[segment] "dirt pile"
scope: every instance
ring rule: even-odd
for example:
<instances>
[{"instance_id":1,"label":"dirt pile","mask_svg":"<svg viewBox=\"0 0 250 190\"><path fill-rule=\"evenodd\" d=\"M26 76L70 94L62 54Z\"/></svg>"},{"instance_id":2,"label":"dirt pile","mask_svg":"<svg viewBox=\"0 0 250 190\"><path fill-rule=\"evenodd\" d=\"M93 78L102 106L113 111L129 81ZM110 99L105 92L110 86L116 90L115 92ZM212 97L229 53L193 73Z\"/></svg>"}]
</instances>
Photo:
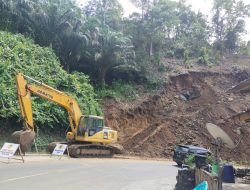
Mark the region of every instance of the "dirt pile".
<instances>
[{"instance_id":1,"label":"dirt pile","mask_svg":"<svg viewBox=\"0 0 250 190\"><path fill-rule=\"evenodd\" d=\"M104 101L105 115L107 121L107 125L119 131L119 141L124 147L128 154L138 155L152 157L171 157L175 144L180 143L197 145L201 145L205 147L211 147L212 138L208 133L205 127L206 122L210 122L219 125L230 135L236 144L241 137L237 133L237 125L230 122L228 118L237 113L246 110L250 107L250 94L236 94L228 93L227 90L250 76L250 74L246 72L220 74L216 72L188 72L190 73L170 77L170 81L165 89L149 97L145 100L127 104L116 102L115 100L108 98ZM243 160L248 160L250 155L250 143L249 139L250 135L246 125L245 128L246 134L239 143L238 147L234 151L223 147L222 155L224 159Z\"/></svg>"}]
</instances>

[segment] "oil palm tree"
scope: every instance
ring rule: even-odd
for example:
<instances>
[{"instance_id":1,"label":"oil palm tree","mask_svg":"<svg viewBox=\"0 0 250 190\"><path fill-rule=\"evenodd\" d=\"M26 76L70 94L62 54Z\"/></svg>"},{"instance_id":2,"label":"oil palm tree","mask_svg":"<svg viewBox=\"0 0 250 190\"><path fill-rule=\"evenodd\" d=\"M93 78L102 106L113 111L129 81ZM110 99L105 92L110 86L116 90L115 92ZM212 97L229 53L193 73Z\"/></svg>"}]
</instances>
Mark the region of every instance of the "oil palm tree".
<instances>
[{"instance_id":1,"label":"oil palm tree","mask_svg":"<svg viewBox=\"0 0 250 190\"><path fill-rule=\"evenodd\" d=\"M93 69L97 75L97 81L101 86L105 85L105 79L108 72L109 71L114 68L123 65L127 65L133 63L134 57L134 52L132 44L130 38L124 36L123 33L115 31L111 29L107 26L103 26L100 28L96 28L94 33L92 31L92 38L91 45L88 52L89 52L91 61L90 60L88 66L93 68Z\"/></svg>"}]
</instances>

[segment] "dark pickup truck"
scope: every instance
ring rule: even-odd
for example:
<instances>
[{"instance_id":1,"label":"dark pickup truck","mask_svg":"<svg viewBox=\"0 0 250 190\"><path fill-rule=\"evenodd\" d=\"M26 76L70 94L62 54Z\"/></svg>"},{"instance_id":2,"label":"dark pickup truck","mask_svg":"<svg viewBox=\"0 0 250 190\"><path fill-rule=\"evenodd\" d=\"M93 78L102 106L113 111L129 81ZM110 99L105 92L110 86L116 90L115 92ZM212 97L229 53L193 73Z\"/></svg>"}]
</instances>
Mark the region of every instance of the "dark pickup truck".
<instances>
[{"instance_id":1,"label":"dark pickup truck","mask_svg":"<svg viewBox=\"0 0 250 190\"><path fill-rule=\"evenodd\" d=\"M192 155L193 155L206 158L207 156L211 155L211 152L207 149L204 148L191 145L184 145L180 144L176 146L174 152L173 159L177 164L179 167L183 164L186 157L191 154Z\"/></svg>"}]
</instances>

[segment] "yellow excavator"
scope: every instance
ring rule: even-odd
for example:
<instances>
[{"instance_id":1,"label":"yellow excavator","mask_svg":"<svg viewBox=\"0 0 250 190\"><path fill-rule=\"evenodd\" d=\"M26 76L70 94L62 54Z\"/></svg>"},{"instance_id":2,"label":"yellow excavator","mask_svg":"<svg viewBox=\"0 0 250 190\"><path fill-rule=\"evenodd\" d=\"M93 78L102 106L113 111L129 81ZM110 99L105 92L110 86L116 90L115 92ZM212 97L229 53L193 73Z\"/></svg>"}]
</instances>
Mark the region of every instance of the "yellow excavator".
<instances>
[{"instance_id":1,"label":"yellow excavator","mask_svg":"<svg viewBox=\"0 0 250 190\"><path fill-rule=\"evenodd\" d=\"M104 118L99 116L87 115L89 116L83 115L75 99L66 94L47 85L28 76L26 76L20 73L16 75L16 82L18 97L20 107L22 116L24 121L24 130L14 132L12 135L13 142L20 144L21 149L24 154L33 142L35 138L35 129L33 121L32 110L31 94L34 94L49 101L53 102L66 109L68 113L68 117L70 126L70 131L66 135L67 142L70 156L74 157L99 156L110 156L117 152L120 152L118 146L113 146L114 143L117 142L117 131L113 130L110 128L104 126ZM27 84L27 80L32 81Z\"/></svg>"}]
</instances>

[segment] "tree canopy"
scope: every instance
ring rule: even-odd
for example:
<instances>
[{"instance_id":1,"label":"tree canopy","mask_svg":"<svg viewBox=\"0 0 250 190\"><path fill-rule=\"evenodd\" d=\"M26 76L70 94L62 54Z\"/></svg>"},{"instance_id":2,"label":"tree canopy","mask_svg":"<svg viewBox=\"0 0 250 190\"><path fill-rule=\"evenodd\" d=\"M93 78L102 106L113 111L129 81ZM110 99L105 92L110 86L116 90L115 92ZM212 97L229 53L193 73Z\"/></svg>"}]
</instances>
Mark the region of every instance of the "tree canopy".
<instances>
[{"instance_id":1,"label":"tree canopy","mask_svg":"<svg viewBox=\"0 0 250 190\"><path fill-rule=\"evenodd\" d=\"M247 43L242 42L241 36L245 31L245 18L250 16L250 5L246 4L241 0L213 0L212 21L200 12L195 12L190 4L189 6L185 0L173 1L175 0L141 0L131 1L140 11L132 14L126 18L123 17L123 9L118 0L89 0L84 7L79 7L74 0L8 0L10 1L0 0L0 29L16 33L21 33L33 39L35 43L45 47L51 47L58 57L62 65L67 72L79 71L90 75L92 82L102 85L104 85L109 74L121 66L136 70L141 72L147 77L150 75L146 71L153 67L160 67L163 60L168 57L187 60L188 56L198 58L212 51L219 54L230 53L239 53L243 49L247 50Z\"/></svg>"},{"instance_id":2,"label":"tree canopy","mask_svg":"<svg viewBox=\"0 0 250 190\"><path fill-rule=\"evenodd\" d=\"M245 32L245 22L244 18L250 16L250 5L245 5L243 1L241 0L235 1L237 0L214 0L213 5L213 16L212 20L213 28L212 28L216 39L215 44L217 44L217 47L222 51L223 49L227 50L232 53L233 52L237 51L237 48L239 48L240 39L240 35Z\"/></svg>"}]
</instances>

